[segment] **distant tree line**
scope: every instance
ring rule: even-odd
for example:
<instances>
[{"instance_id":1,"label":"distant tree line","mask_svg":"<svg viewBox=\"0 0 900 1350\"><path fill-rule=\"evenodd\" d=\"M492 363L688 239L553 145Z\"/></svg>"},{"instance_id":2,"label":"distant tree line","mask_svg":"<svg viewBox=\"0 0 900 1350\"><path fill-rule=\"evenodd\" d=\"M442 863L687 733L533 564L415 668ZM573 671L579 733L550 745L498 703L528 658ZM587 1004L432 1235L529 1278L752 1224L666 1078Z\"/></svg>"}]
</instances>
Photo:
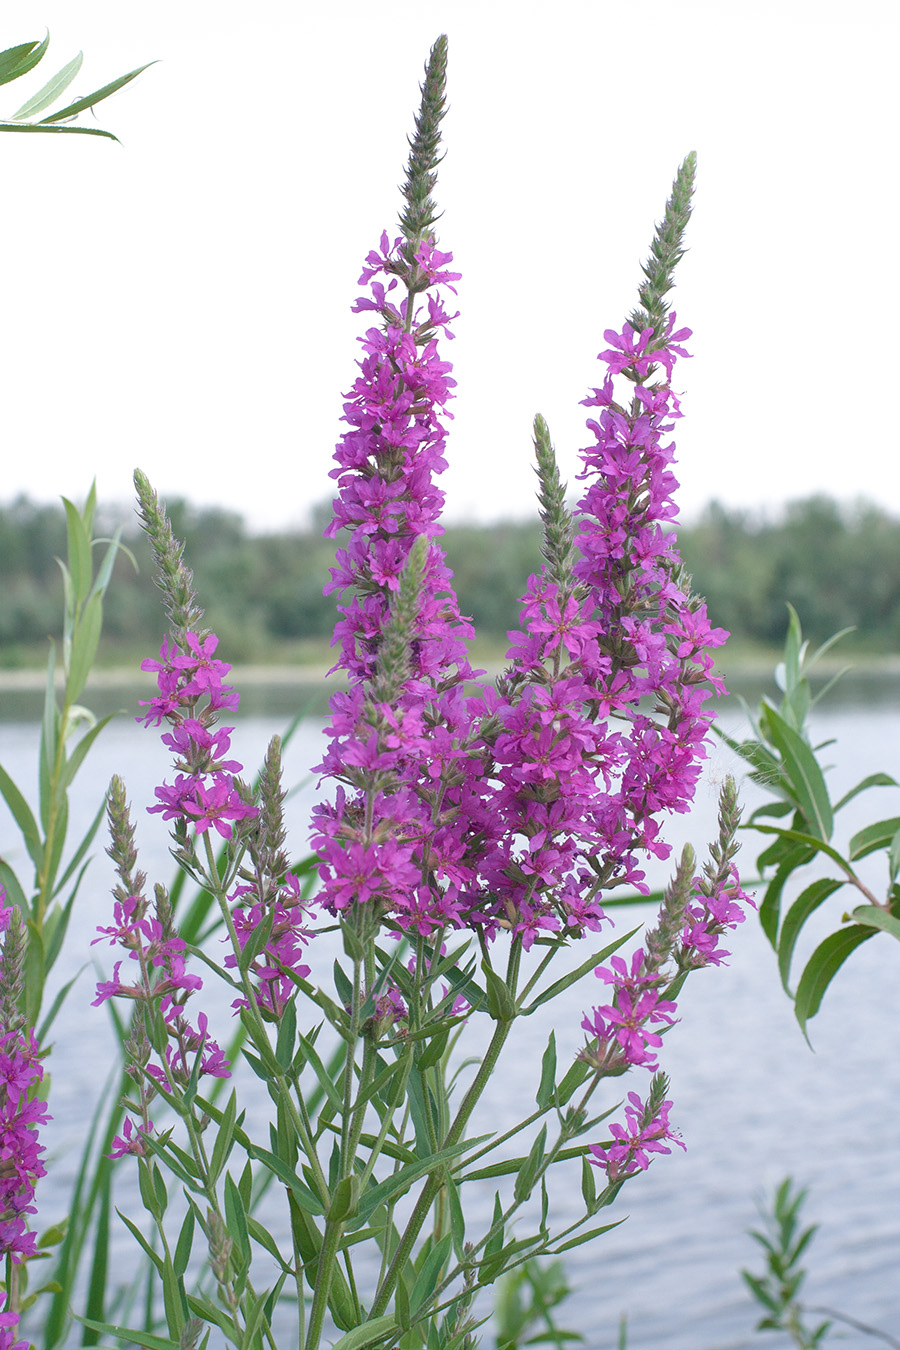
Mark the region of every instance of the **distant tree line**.
<instances>
[{"instance_id":1,"label":"distant tree line","mask_svg":"<svg viewBox=\"0 0 900 1350\"><path fill-rule=\"evenodd\" d=\"M871 503L847 507L821 495L790 504L776 519L711 503L696 525L678 527L679 546L697 591L707 596L711 620L739 638L772 646L780 644L786 627L786 600L798 609L806 636L822 642L837 629L856 625L856 645L875 651L900 651L900 522ZM320 508L309 530L251 536L239 514L177 500L168 504L175 534L186 541L186 552L208 620L235 660L274 659L298 640L330 638L334 622L334 597L321 597L337 545L321 537L329 509ZM62 509L21 498L0 509L0 665L18 665L30 660L48 636L59 637L61 578L55 557L65 557L65 521ZM464 613L473 617L478 634L499 640L515 622L516 604L528 575L540 565L540 529L530 522L449 526L443 540ZM162 634L163 616L154 585L148 547L135 523L127 523L124 538L140 565L137 574L125 555L119 559L105 609L107 655L146 648ZM118 522L111 514L102 525L111 534Z\"/></svg>"}]
</instances>

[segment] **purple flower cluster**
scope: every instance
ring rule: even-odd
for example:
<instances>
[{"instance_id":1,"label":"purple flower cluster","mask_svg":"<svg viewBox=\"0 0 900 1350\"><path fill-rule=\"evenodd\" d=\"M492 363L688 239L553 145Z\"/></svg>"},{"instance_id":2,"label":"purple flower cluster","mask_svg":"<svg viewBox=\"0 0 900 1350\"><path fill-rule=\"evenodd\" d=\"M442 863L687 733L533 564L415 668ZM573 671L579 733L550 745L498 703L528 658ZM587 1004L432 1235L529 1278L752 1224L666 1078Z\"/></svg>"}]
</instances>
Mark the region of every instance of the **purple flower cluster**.
<instances>
[{"instance_id":1,"label":"purple flower cluster","mask_svg":"<svg viewBox=\"0 0 900 1350\"><path fill-rule=\"evenodd\" d=\"M116 997L134 1000L159 1009L169 1039L160 1065L148 1065L146 1071L169 1092L174 1081L183 1084L189 1081L196 1058L201 1057L200 1073L220 1077L229 1077L229 1067L218 1045L209 1035L206 1014L199 1012L195 1029L184 1012L187 999L202 988L202 979L186 970L184 940L167 931L158 914L151 918L148 900L140 894L114 901L114 924L98 928L99 937L93 940L92 946L107 937L111 946L118 944L138 966L133 983L128 983L119 976L123 961L115 962L112 980L98 983L92 1007Z\"/></svg>"},{"instance_id":2,"label":"purple flower cluster","mask_svg":"<svg viewBox=\"0 0 900 1350\"><path fill-rule=\"evenodd\" d=\"M349 425L336 450L339 491L329 535L348 528L351 539L339 552L328 591L354 588L350 599L340 605L334 640L341 648L336 667L348 671L351 687L331 698L330 746L319 769L344 785L335 802L316 808L314 843L321 859L322 900L334 913L361 902L370 903L392 928L426 936L464 922L477 884L477 839L489 825L480 781L484 771L464 682L474 679L464 642L473 632L461 616L438 538L444 496L433 480L445 467L443 417L454 383L438 353L436 330L447 332L451 317L432 288L458 279L445 265L453 259L425 242L414 252L416 290L396 306L388 297L405 271L399 238L391 248L383 234L380 253L370 253L360 281L372 284L355 309L379 312L384 324L365 333L358 377L345 402L344 420ZM378 662L382 639L415 543L422 538L425 550L421 590L408 646L409 662L388 699L379 695ZM374 278L384 273L392 276L387 286Z\"/></svg>"},{"instance_id":3,"label":"purple flower cluster","mask_svg":"<svg viewBox=\"0 0 900 1350\"><path fill-rule=\"evenodd\" d=\"M299 880L292 872L286 872L282 886L262 897L253 885L240 885L229 897L237 936L242 951L267 915L272 914L271 933L261 952L252 961L249 968L254 980L257 1005L279 1018L297 986L284 969L290 970L298 977L304 979L310 975L310 967L302 962L303 950L310 937L310 931L306 925L308 902L302 897ZM235 970L239 964L235 953L225 956L224 965ZM232 1004L237 1009L245 1005L246 1000L239 998Z\"/></svg>"},{"instance_id":4,"label":"purple flower cluster","mask_svg":"<svg viewBox=\"0 0 900 1350\"><path fill-rule=\"evenodd\" d=\"M335 802L315 808L314 831L325 905L334 913L366 904L386 927L438 941L444 929L474 927L487 941L508 930L527 949L536 941L581 936L603 924L602 892L623 884L647 892L641 858L670 855L659 829L666 814L690 809L713 715L704 705L711 691L725 692L708 651L726 640L683 578L676 550L672 430L682 411L670 382L690 331L677 328L674 314L658 328L607 330L603 382L587 397L593 443L581 452L583 489L574 519L569 560L530 577L517 632L510 633L509 670L497 686L477 685L463 646L472 631L461 618L437 535L445 433L441 417L454 384L436 341L450 321L434 289L458 278L444 269L452 256L421 245L415 253L415 275L399 239L389 248L386 234L359 279L370 291L354 308L379 314L383 326L366 332L359 375L345 405L346 431L336 449L338 493L328 534L350 531L327 590L345 592L334 639L351 686L331 699L330 746L319 769L341 784ZM634 1064L654 1070L662 1031L674 1023L675 1003L662 995L662 961L639 951L628 971L618 957L601 976L613 985L610 999L582 1023L591 1038L583 1056L599 1073L620 1073ZM696 878L675 959L680 970L721 961L717 936L743 918L736 874L711 889ZM424 535L428 547L407 667L389 691L378 660L413 547ZM618 1176L636 1169L667 1135L666 1105L652 1120L616 1127L618 1143L604 1155ZM401 277L408 297L396 306L389 297ZM615 383L624 378L633 388L622 403Z\"/></svg>"},{"instance_id":5,"label":"purple flower cluster","mask_svg":"<svg viewBox=\"0 0 900 1350\"><path fill-rule=\"evenodd\" d=\"M228 757L232 727L214 728L218 712L223 709L236 710L240 696L222 681L232 667L214 656L219 642L214 633L201 638L187 631L184 652L164 639L158 660L143 660L141 670L157 672L159 695L144 705L149 711L138 721L158 726L164 717L172 729L160 738L176 757L174 784L155 788L158 803L147 810L162 814L164 819L194 824L198 835L213 827L226 841L233 838L235 823L257 817L260 813L239 791L234 777L244 766ZM282 968L286 967L304 979L311 971L299 958L309 935L305 926L306 908L297 878L290 871L275 889L267 879L258 886L241 884L228 897L241 950L265 917L272 912L272 935L250 966L259 1005L278 1017L296 986ZM225 966L233 970L239 965L235 952L225 957ZM242 1007L246 1000L238 997L233 1006Z\"/></svg>"},{"instance_id":6,"label":"purple flower cluster","mask_svg":"<svg viewBox=\"0 0 900 1350\"><path fill-rule=\"evenodd\" d=\"M593 1155L589 1160L606 1172L610 1182L616 1182L640 1170L646 1170L650 1164L650 1153L671 1154L664 1141L671 1141L684 1150L684 1145L670 1126L668 1116L672 1103L665 1100L655 1113L642 1103L637 1093L628 1092L629 1105L625 1107L627 1127L615 1123L609 1128L615 1142L605 1148L598 1145L591 1145L589 1151Z\"/></svg>"},{"instance_id":7,"label":"purple flower cluster","mask_svg":"<svg viewBox=\"0 0 900 1350\"><path fill-rule=\"evenodd\" d=\"M42 1159L44 1148L38 1141L37 1127L50 1121L45 1102L36 1095L43 1077L43 1070L33 1029L11 1028L6 1025L0 1035L0 1256L9 1256L15 1264L36 1254L36 1235L28 1230L26 1216L37 1212L33 1203L36 1180L46 1174ZM14 912L6 904L6 891L0 886L0 932L7 932ZM0 1346L12 1341L12 1314L3 1314ZM3 976L6 983L11 975L3 960Z\"/></svg>"},{"instance_id":8,"label":"purple flower cluster","mask_svg":"<svg viewBox=\"0 0 900 1350\"><path fill-rule=\"evenodd\" d=\"M147 808L152 813L162 813L164 820L180 819L195 825L198 835L212 828L224 839L232 838L233 823L256 815L256 809L241 798L233 777L243 766L225 758L229 751L232 726L212 731L220 709L236 710L239 696L221 681L232 667L214 657L219 639L212 633L202 639L189 631L186 635L186 652L163 639L159 660L143 660L141 670L157 672L159 694L149 702L141 701L147 712L137 719L147 725L159 726L164 717L173 728L161 738L176 756L176 782L156 788L157 805Z\"/></svg>"}]
</instances>

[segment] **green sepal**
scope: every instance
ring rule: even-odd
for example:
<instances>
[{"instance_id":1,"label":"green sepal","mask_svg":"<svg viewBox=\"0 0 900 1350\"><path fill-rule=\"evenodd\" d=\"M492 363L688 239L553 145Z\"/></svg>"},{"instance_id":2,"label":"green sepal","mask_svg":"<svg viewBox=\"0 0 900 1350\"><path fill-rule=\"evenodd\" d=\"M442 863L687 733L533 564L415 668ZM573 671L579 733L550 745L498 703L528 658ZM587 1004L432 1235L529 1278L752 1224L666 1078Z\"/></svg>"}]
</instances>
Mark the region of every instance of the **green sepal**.
<instances>
[{"instance_id":1,"label":"green sepal","mask_svg":"<svg viewBox=\"0 0 900 1350\"><path fill-rule=\"evenodd\" d=\"M486 960L482 960L482 969L486 982L487 1009L488 1015L496 1022L510 1022L516 1017L516 1009L513 997L506 983L491 967Z\"/></svg>"}]
</instances>

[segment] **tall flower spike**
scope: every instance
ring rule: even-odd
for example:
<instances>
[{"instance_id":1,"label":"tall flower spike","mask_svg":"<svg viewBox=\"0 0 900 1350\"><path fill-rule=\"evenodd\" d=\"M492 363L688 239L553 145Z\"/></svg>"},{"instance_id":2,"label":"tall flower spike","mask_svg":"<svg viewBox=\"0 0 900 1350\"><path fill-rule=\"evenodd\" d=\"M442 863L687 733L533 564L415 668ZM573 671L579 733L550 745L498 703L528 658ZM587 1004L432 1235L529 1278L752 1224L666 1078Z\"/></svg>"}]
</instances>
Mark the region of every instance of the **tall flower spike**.
<instances>
[{"instance_id":1,"label":"tall flower spike","mask_svg":"<svg viewBox=\"0 0 900 1350\"><path fill-rule=\"evenodd\" d=\"M156 584L163 593L165 610L171 621L172 636L179 647L185 650L187 632L197 633L204 611L198 606L193 586L193 576L182 560L184 545L176 539L167 516L147 478L139 469L134 471L134 482L139 501L141 522L151 544L158 568Z\"/></svg>"},{"instance_id":2,"label":"tall flower spike","mask_svg":"<svg viewBox=\"0 0 900 1350\"><path fill-rule=\"evenodd\" d=\"M414 136L409 139L410 151L406 179L402 189L407 205L401 214L399 223L406 242L401 251L410 269L415 268L415 253L425 236L436 242L432 227L441 216L431 195L437 180L437 167L443 158L438 152L440 141L440 124L445 112L445 97L448 42L446 35L441 35L432 47L421 91L422 96Z\"/></svg>"},{"instance_id":3,"label":"tall flower spike","mask_svg":"<svg viewBox=\"0 0 900 1350\"><path fill-rule=\"evenodd\" d=\"M314 843L323 862L324 902L334 910L375 899L379 913L426 934L458 919L460 890L475 879L474 842L488 823L480 813L480 761L467 750L471 724L464 683L473 678L465 642L473 631L461 615L438 537L444 497L435 480L446 466L444 410L456 385L438 351L438 332L448 335L451 316L444 311L441 287L450 288L459 275L446 269L453 255L436 251L430 229L437 215L430 194L435 182L446 58L446 39L438 39L428 64L404 192L403 237L392 242L383 233L380 249L369 254L360 280L370 291L356 302L356 312L377 312L383 325L365 332L359 374L344 406L346 429L335 451L338 492L328 536L350 531L347 546L338 551L329 591L343 592L333 644L341 648L335 667L347 670L351 688L331 698L330 746L319 768L351 790L316 810ZM407 292L399 302L390 296L395 289Z\"/></svg>"},{"instance_id":4,"label":"tall flower spike","mask_svg":"<svg viewBox=\"0 0 900 1350\"><path fill-rule=\"evenodd\" d=\"M539 481L539 493L540 517L544 528L542 546L542 552L546 562L546 576L549 581L569 593L574 587L572 568L575 554L574 537L574 524L565 504L566 486L561 479L547 423L538 413L534 420L534 444L537 463L535 468Z\"/></svg>"},{"instance_id":5,"label":"tall flower spike","mask_svg":"<svg viewBox=\"0 0 900 1350\"><path fill-rule=\"evenodd\" d=\"M690 152L677 173L662 221L657 227L650 249L650 258L641 266L646 279L639 288L640 307L632 312L628 321L638 334L650 327L653 331L651 346L663 333L668 306L664 298L673 285L674 269L684 252L682 245L685 230L690 218L696 168L696 152Z\"/></svg>"}]
</instances>

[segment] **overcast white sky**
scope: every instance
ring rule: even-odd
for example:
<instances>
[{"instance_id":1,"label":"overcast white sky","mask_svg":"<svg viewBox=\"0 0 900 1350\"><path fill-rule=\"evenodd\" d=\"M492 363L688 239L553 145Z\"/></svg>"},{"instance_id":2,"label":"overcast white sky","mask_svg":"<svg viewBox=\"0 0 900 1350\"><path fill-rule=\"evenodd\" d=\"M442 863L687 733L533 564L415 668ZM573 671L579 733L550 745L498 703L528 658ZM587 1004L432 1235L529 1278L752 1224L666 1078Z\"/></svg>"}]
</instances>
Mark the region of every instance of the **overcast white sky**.
<instances>
[{"instance_id":1,"label":"overcast white sky","mask_svg":"<svg viewBox=\"0 0 900 1350\"><path fill-rule=\"evenodd\" d=\"M69 96L81 95L151 58L161 62L96 111L98 124L119 134L122 145L95 138L0 135L6 196L4 304L0 327L5 439L0 498L82 496L95 474L102 500L129 500L132 467L141 466L161 493L239 508L257 528L298 523L332 491L328 471L362 321L349 313L363 256L396 221L406 146L429 44L444 30L451 40L446 155L439 182L440 240L463 273L451 357L459 383L447 476L448 516L489 520L531 511L530 425L536 410L547 416L566 475L574 475L586 412L578 402L597 380L596 354L633 305L641 263L679 161L693 148L700 157L695 212L675 294L679 322L692 327L694 360L677 367L686 416L678 428L682 512L692 516L709 497L754 507L822 490L844 498L865 494L900 514L896 419L897 195L896 5L822 0L664 0L531 3L484 0L329 0L155 0L141 5L114 0L4 0L0 48L51 34L50 52L34 73L0 89L0 115L8 115L81 48L85 64Z\"/></svg>"}]
</instances>

